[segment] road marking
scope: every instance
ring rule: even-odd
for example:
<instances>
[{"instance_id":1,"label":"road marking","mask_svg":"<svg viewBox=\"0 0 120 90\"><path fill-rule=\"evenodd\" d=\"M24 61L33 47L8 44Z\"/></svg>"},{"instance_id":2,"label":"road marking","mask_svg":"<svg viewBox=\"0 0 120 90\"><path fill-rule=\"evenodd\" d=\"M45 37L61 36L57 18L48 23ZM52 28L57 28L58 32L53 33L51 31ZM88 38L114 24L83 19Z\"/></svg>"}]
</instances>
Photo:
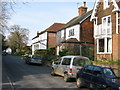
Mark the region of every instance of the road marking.
<instances>
[{"instance_id":1,"label":"road marking","mask_svg":"<svg viewBox=\"0 0 120 90\"><path fill-rule=\"evenodd\" d=\"M5 74L9 82L10 83L2 83L2 85L4 85L8 84L6 85L10 84L12 89L15 90L14 86L15 84L16 83L12 83L9 77L7 77L9 76Z\"/></svg>"},{"instance_id":2,"label":"road marking","mask_svg":"<svg viewBox=\"0 0 120 90\"><path fill-rule=\"evenodd\" d=\"M9 77L7 75L7 79L8 79L11 86L13 90L15 90L14 87L14 86Z\"/></svg>"}]
</instances>

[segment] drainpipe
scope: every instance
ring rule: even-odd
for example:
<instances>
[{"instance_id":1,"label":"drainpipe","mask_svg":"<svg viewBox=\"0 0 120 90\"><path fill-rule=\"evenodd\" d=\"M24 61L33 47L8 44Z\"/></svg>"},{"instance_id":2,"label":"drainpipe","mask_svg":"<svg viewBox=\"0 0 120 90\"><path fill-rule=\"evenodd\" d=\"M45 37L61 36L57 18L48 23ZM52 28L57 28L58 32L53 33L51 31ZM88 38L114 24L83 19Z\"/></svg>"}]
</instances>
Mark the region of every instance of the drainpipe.
<instances>
[{"instance_id":1,"label":"drainpipe","mask_svg":"<svg viewBox=\"0 0 120 90\"><path fill-rule=\"evenodd\" d=\"M79 35L79 40L81 43L81 29L79 24L79 32L80 30ZM82 48L81 50L82 47L80 42L80 56L82 56Z\"/></svg>"}]
</instances>

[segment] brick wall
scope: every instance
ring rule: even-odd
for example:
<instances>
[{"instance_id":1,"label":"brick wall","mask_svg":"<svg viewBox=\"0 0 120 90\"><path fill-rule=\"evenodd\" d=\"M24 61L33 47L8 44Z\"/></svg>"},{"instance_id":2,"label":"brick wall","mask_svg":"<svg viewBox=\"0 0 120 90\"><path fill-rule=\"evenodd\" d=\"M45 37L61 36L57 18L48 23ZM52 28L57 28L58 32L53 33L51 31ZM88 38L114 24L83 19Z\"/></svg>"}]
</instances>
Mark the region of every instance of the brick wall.
<instances>
[{"instance_id":1,"label":"brick wall","mask_svg":"<svg viewBox=\"0 0 120 90\"><path fill-rule=\"evenodd\" d=\"M56 33L52 33L48 32L48 48L56 47Z\"/></svg>"},{"instance_id":2,"label":"brick wall","mask_svg":"<svg viewBox=\"0 0 120 90\"><path fill-rule=\"evenodd\" d=\"M93 29L94 31L93 24L94 23L90 22L90 17L88 18L82 23L80 27L81 27L80 30L80 41L83 42L88 42L93 43L94 41L93 32L94 34Z\"/></svg>"}]
</instances>

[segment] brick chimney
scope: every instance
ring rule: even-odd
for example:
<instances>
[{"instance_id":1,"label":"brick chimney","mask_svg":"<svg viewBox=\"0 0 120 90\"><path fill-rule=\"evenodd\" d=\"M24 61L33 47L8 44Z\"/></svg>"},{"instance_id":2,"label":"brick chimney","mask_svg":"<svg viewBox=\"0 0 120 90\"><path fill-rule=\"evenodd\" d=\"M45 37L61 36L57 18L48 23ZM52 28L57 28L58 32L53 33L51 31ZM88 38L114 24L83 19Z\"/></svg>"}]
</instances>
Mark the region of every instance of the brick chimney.
<instances>
[{"instance_id":1,"label":"brick chimney","mask_svg":"<svg viewBox=\"0 0 120 90\"><path fill-rule=\"evenodd\" d=\"M86 13L87 11L86 2L84 2L84 5L79 7L78 10L78 15L80 16Z\"/></svg>"}]
</instances>

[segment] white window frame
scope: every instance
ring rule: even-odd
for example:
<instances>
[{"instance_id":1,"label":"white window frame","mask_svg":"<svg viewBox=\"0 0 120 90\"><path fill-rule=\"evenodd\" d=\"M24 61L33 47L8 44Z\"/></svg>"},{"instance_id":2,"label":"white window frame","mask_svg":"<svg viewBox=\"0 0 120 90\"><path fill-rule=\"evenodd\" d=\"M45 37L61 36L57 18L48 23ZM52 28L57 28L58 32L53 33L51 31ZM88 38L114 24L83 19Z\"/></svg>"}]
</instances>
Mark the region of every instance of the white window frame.
<instances>
[{"instance_id":1,"label":"white window frame","mask_svg":"<svg viewBox=\"0 0 120 90\"><path fill-rule=\"evenodd\" d=\"M103 4L104 2L104 9L106 9L110 7L110 3L109 5L110 0L104 0Z\"/></svg>"},{"instance_id":2,"label":"white window frame","mask_svg":"<svg viewBox=\"0 0 120 90\"><path fill-rule=\"evenodd\" d=\"M104 37L106 38L101 38L97 39L97 54L112 54L112 38L110 38L111 40L111 52L108 52L107 48L108 50L108 42L107 41L108 37ZM99 41L100 39L104 39L104 52L99 52Z\"/></svg>"},{"instance_id":3,"label":"white window frame","mask_svg":"<svg viewBox=\"0 0 120 90\"><path fill-rule=\"evenodd\" d=\"M72 36L76 35L75 34L74 29L70 29L69 32L69 37Z\"/></svg>"},{"instance_id":4,"label":"white window frame","mask_svg":"<svg viewBox=\"0 0 120 90\"><path fill-rule=\"evenodd\" d=\"M107 29L110 28L110 34L112 34L112 30L111 32L112 28L111 15L109 15L102 18L102 34L105 34L105 35L109 34L107 31ZM110 17L110 23L109 24L110 24L108 28L108 18ZM104 23L104 19L106 19L106 23L104 25L103 21ZM103 32L104 28L106 30L104 32L106 33L103 33Z\"/></svg>"}]
</instances>

